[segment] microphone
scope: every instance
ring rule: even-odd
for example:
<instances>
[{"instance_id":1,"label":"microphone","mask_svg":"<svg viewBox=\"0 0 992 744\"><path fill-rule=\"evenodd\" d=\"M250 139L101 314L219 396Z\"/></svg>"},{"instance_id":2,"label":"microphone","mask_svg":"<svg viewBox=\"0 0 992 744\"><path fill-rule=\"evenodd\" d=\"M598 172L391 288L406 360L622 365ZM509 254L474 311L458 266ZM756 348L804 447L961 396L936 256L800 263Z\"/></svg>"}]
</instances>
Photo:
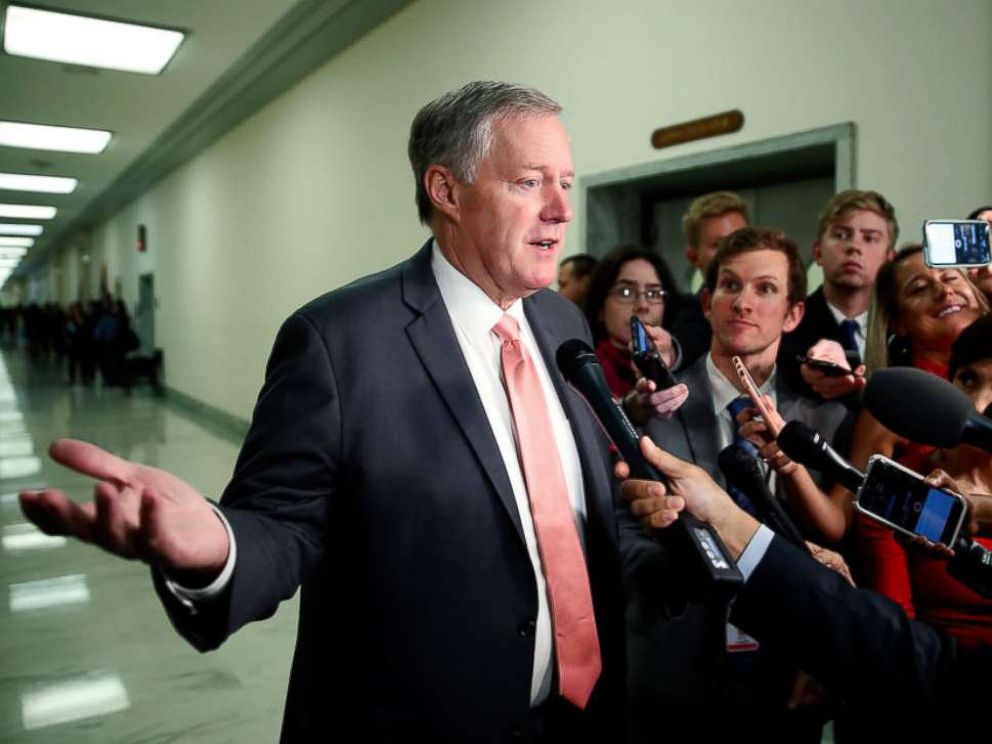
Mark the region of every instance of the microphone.
<instances>
[{"instance_id":1,"label":"microphone","mask_svg":"<svg viewBox=\"0 0 992 744\"><path fill-rule=\"evenodd\" d=\"M595 352L581 339L571 339L561 344L556 353L556 361L564 377L586 401L595 416L628 465L634 478L658 481L667 484L667 479L646 461L640 450L638 434L618 403L610 395L603 371ZM723 599L732 596L743 582L742 576L721 540L710 526L684 511L672 525L655 533L664 548L686 574L686 591L696 602L715 597Z\"/></svg>"},{"instance_id":2,"label":"microphone","mask_svg":"<svg viewBox=\"0 0 992 744\"><path fill-rule=\"evenodd\" d=\"M833 449L820 433L801 422L793 420L787 423L777 437L778 446L787 456L803 465L828 473L836 480L854 493L858 490L865 478L865 474L852 466Z\"/></svg>"},{"instance_id":3,"label":"microphone","mask_svg":"<svg viewBox=\"0 0 992 744\"><path fill-rule=\"evenodd\" d=\"M948 382L934 375L918 369L905 367L879 370L869 380L864 392L864 404L868 411L890 430L914 442L950 449L964 442L992 453L992 420L978 413L970 399Z\"/></svg>"},{"instance_id":4,"label":"microphone","mask_svg":"<svg viewBox=\"0 0 992 744\"><path fill-rule=\"evenodd\" d=\"M735 442L721 451L718 457L718 464L727 481L744 492L760 513L761 520L778 534L805 552L810 552L800 532L781 504L770 491L764 476L755 458Z\"/></svg>"}]
</instances>

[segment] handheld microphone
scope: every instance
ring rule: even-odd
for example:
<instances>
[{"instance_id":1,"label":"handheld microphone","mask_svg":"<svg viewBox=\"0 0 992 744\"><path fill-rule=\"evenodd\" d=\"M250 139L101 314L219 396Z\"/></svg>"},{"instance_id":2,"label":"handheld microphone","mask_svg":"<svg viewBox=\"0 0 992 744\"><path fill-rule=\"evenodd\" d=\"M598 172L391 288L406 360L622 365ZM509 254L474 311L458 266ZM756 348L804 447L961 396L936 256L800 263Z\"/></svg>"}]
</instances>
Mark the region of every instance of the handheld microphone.
<instances>
[{"instance_id":1,"label":"handheld microphone","mask_svg":"<svg viewBox=\"0 0 992 744\"><path fill-rule=\"evenodd\" d=\"M915 368L890 368L877 371L869 380L864 392L864 404L868 411L890 430L914 442L950 449L964 442L992 453L992 420L978 413L968 397L948 382L934 375Z\"/></svg>"},{"instance_id":2,"label":"handheld microphone","mask_svg":"<svg viewBox=\"0 0 992 744\"><path fill-rule=\"evenodd\" d=\"M718 457L718 464L727 481L744 492L758 511L763 522L778 534L805 552L810 552L800 532L781 504L770 491L764 476L755 458L735 442L721 451Z\"/></svg>"},{"instance_id":3,"label":"handheld microphone","mask_svg":"<svg viewBox=\"0 0 992 744\"><path fill-rule=\"evenodd\" d=\"M787 456L803 465L828 473L836 480L854 493L858 490L865 478L865 474L852 466L834 450L821 434L799 421L794 420L787 423L780 433L777 439L778 446Z\"/></svg>"},{"instance_id":4,"label":"handheld microphone","mask_svg":"<svg viewBox=\"0 0 992 744\"><path fill-rule=\"evenodd\" d=\"M610 395L600 363L594 351L582 340L572 339L563 343L557 350L556 361L564 377L582 396L636 478L657 481L667 484L667 480L646 461L640 450L638 434L620 406ZM722 542L710 526L700 521L687 512L683 512L673 524L655 534L665 549L686 573L686 590L692 599L700 601L714 597L725 599L733 595L743 582L742 576Z\"/></svg>"},{"instance_id":5,"label":"handheld microphone","mask_svg":"<svg viewBox=\"0 0 992 744\"><path fill-rule=\"evenodd\" d=\"M865 478L864 474L845 461L823 439L819 433L799 421L791 421L784 427L778 438L779 447L792 459L802 464L829 472L851 491L857 492ZM959 537L954 546L955 556L948 561L948 573L963 584L985 597L992 598L992 552L980 544L966 537ZM962 394L970 409L974 411L971 402ZM939 382L939 378L923 373Z\"/></svg>"}]
</instances>

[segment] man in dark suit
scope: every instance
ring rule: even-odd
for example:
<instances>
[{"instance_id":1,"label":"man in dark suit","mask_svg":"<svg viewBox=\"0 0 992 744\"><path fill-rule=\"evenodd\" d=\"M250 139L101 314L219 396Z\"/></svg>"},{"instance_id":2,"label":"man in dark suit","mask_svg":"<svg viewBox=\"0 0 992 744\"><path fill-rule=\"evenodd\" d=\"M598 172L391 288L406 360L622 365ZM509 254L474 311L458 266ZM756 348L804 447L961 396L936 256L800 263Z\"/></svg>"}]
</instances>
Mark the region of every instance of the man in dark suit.
<instances>
[{"instance_id":1,"label":"man in dark suit","mask_svg":"<svg viewBox=\"0 0 992 744\"><path fill-rule=\"evenodd\" d=\"M817 238L813 246L813 258L823 269L823 285L807 298L805 315L797 328L785 335L780 348L779 366L791 385L802 394L839 400L852 409L857 403L856 392L864 386L869 310L876 277L881 266L893 257L899 229L893 206L878 191L848 190L832 196L819 216ZM798 362L797 357L807 355L839 363L853 370L855 374L834 377Z\"/></svg>"},{"instance_id":2,"label":"man in dark suit","mask_svg":"<svg viewBox=\"0 0 992 744\"><path fill-rule=\"evenodd\" d=\"M216 509L186 484L166 472L123 461L91 445L63 440L52 445L56 460L99 478L94 506L78 507L56 491L22 494L23 510L46 531L69 533L152 564L157 588L177 629L200 650L215 648L243 624L269 616L302 585L299 636L284 720L283 741L308 741L340 732L342 740L458 742L616 740L619 726L614 714L622 703L623 662L619 559L605 441L576 394L568 391L552 360L560 342L589 333L577 308L545 287L553 281L571 213L567 196L574 177L568 139L555 102L533 89L499 83L473 83L425 105L411 127L409 154L416 179L418 211L434 236L407 262L316 299L290 316L278 334L248 435L231 481Z\"/></svg>"},{"instance_id":3,"label":"man in dark suit","mask_svg":"<svg viewBox=\"0 0 992 744\"><path fill-rule=\"evenodd\" d=\"M746 202L736 193L725 191L706 193L693 201L682 218L682 226L686 241L686 257L691 266L697 270L704 281L708 267L716 254L719 244L727 235L748 224L748 210ZM682 367L690 364L709 350L711 334L711 328L702 310L701 297L702 287L696 295L686 291L678 313L671 322L671 334L680 341L682 352Z\"/></svg>"},{"instance_id":4,"label":"man in dark suit","mask_svg":"<svg viewBox=\"0 0 992 744\"><path fill-rule=\"evenodd\" d=\"M784 710L798 671L790 659L767 644L759 644L726 623L728 606L720 603L682 607L678 596L670 593L673 583L664 579L666 558L657 543L646 536L637 521L620 509L621 543L628 583L628 661L635 741L651 741L653 707L724 711L718 716L703 716L696 724L705 739L736 733L746 739L759 734L791 741L818 740L818 727ZM653 419L645 432L669 453L697 464L724 484L717 462L720 450L739 439L737 414L750 405L741 397L744 392L730 358L740 355L759 387L786 420L798 419L832 439L847 418L845 408L835 403L819 403L797 396L776 371L775 360L782 334L800 323L805 295L805 272L795 242L776 230L743 227L728 236L710 264L702 296L703 308L713 330L710 351L677 377L689 387L689 399L670 420ZM806 487L791 462L788 476L767 469L772 488L786 497L794 487ZM773 462L784 471L785 463Z\"/></svg>"},{"instance_id":5,"label":"man in dark suit","mask_svg":"<svg viewBox=\"0 0 992 744\"><path fill-rule=\"evenodd\" d=\"M992 647L959 647L948 633L910 619L898 604L879 594L853 587L845 577L816 561L770 531L737 506L704 471L669 454L645 438L641 447L647 459L668 478L669 488L645 481L625 481L621 490L633 515L650 531L667 528L683 508L714 527L745 577L745 584L733 602L732 621L764 643L774 643L848 705L858 722L859 740L889 740L893 733L912 741L944 740L953 734L974 734L976 713L992 693L992 676L988 672Z\"/></svg>"}]
</instances>

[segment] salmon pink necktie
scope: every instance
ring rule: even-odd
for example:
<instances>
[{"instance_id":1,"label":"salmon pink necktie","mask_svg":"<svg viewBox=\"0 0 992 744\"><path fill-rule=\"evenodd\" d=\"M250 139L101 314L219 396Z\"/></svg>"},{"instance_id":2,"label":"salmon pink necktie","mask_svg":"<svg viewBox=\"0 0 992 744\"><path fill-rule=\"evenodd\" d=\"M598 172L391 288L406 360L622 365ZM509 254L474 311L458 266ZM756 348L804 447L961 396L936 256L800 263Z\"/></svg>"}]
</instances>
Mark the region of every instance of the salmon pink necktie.
<instances>
[{"instance_id":1,"label":"salmon pink necktie","mask_svg":"<svg viewBox=\"0 0 992 744\"><path fill-rule=\"evenodd\" d=\"M546 401L536 367L520 340L519 325L512 316L505 314L492 330L502 342L502 368L517 434L518 455L522 466L542 564L549 592L557 665L561 696L583 710L601 672L600 650L586 564L571 507Z\"/></svg>"}]
</instances>

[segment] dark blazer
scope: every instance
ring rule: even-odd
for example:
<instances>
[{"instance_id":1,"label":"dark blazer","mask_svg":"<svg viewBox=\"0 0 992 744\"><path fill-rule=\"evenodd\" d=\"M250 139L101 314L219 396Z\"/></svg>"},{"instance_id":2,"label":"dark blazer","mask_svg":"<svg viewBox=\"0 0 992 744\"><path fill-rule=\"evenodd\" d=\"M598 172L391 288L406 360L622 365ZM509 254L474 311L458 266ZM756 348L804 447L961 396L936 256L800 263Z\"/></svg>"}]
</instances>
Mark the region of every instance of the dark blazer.
<instances>
[{"instance_id":1,"label":"dark blazer","mask_svg":"<svg viewBox=\"0 0 992 744\"><path fill-rule=\"evenodd\" d=\"M732 620L760 640L773 642L847 704L859 719L861 736L880 730L898 731L913 741L947 741L953 732L972 734L985 723L982 713L992 692L992 676L988 672L992 659L990 647L963 649L945 632L909 619L898 604L874 592L851 587L839 574L817 563L780 538L775 538L733 605Z\"/></svg>"},{"instance_id":2,"label":"dark blazer","mask_svg":"<svg viewBox=\"0 0 992 744\"><path fill-rule=\"evenodd\" d=\"M710 739L734 734L779 736L795 742L798 729L804 731L807 724L781 715L797 669L788 657L775 653L773 643L762 644L760 651L729 655L725 650L726 604L686 605L671 575L676 572L655 540L651 539L624 506L618 512L627 593L628 685L632 706L633 741L651 741L653 731L651 717L664 705L676 716L696 708L699 733ZM698 464L725 487L725 480L718 466L718 420L712 407L705 355L677 377L690 388L689 398L670 421L652 420L645 429L656 443L678 457ZM819 403L797 396L780 376L776 377L777 408L785 420L801 420L832 440L847 420L847 411L837 403ZM721 710L719 717L706 712Z\"/></svg>"},{"instance_id":3,"label":"dark blazer","mask_svg":"<svg viewBox=\"0 0 992 744\"><path fill-rule=\"evenodd\" d=\"M803 319L793 331L784 335L779 350L777 361L778 368L788 384L801 395L816 398L820 398L802 378L800 369L801 365L795 360L797 356L806 354L809 348L822 339L829 339L843 345L845 339L840 327L829 308L821 287L807 297ZM851 409L859 406L860 395L850 395L837 400Z\"/></svg>"},{"instance_id":4,"label":"dark blazer","mask_svg":"<svg viewBox=\"0 0 992 744\"><path fill-rule=\"evenodd\" d=\"M200 650L215 648L243 624L269 616L302 585L298 639L284 718L283 741L310 741L340 733L342 738L366 741L496 742L526 729L533 664L536 585L508 475L431 270L430 242L410 260L318 298L291 315L278 333L248 435L220 505L236 536L238 562L225 596L192 614L160 590L176 628ZM553 358L558 345L571 337L590 339L584 319L571 302L548 290L524 300L526 313L571 425L582 462L587 508L585 546L603 657L603 672L587 711L591 737L618 725L611 716L623 702L622 597L608 455L604 438L579 397L564 385Z\"/></svg>"}]
</instances>

